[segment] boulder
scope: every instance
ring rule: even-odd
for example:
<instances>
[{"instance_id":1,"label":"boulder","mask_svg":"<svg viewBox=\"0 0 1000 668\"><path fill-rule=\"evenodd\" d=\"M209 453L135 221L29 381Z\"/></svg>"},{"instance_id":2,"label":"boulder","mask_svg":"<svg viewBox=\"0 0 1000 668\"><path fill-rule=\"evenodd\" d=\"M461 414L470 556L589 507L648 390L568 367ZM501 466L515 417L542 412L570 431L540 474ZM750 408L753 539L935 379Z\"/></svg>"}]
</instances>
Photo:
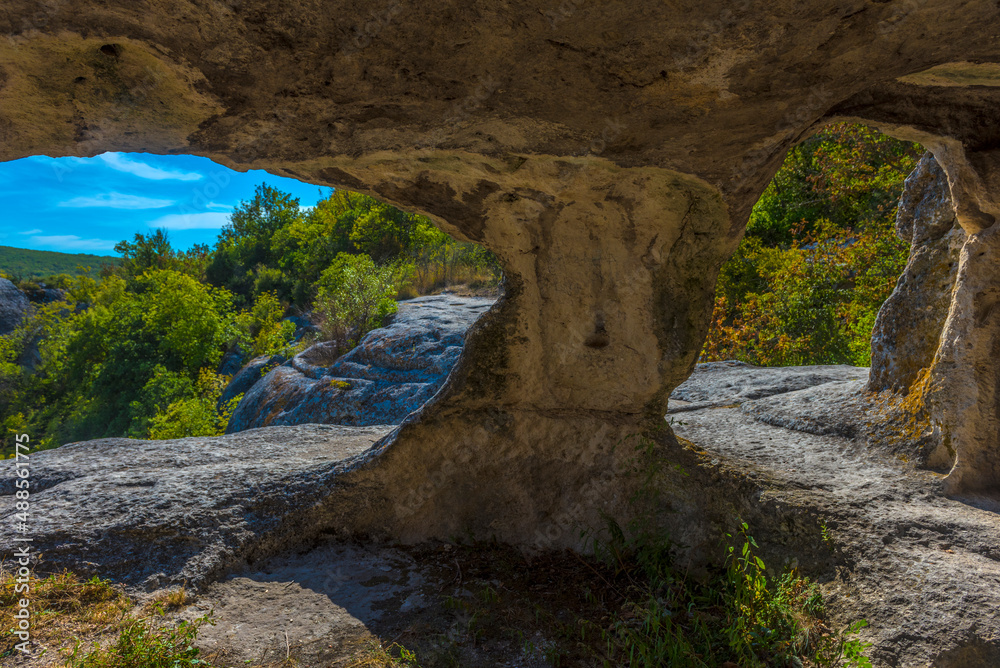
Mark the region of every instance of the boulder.
<instances>
[{"instance_id":1,"label":"boulder","mask_svg":"<svg viewBox=\"0 0 1000 668\"><path fill-rule=\"evenodd\" d=\"M195 586L266 549L289 545L319 522L310 514L333 487L336 476L388 431L388 427L349 428L314 425L260 429L229 436L150 441L115 438L65 445L56 449L29 454L32 511L29 529L34 554L44 554L43 570L54 571L64 566L150 589L186 582ZM14 460L0 461L0 518L6 527L13 527L16 510ZM0 533L0 551L13 555L18 534L8 530Z\"/></svg>"},{"instance_id":2,"label":"boulder","mask_svg":"<svg viewBox=\"0 0 1000 668\"><path fill-rule=\"evenodd\" d=\"M224 390L219 400L219 405L223 406L238 396L247 392L270 371L280 364L286 361L286 357L279 355L263 355L255 358L238 370ZM222 369L230 369L237 364L236 357L241 351L226 354L221 364L219 373L224 373Z\"/></svg>"},{"instance_id":3,"label":"boulder","mask_svg":"<svg viewBox=\"0 0 1000 668\"><path fill-rule=\"evenodd\" d=\"M269 372L257 382L264 359L260 357L240 372L226 391L226 396L247 392L230 419L227 432L232 433L256 427L313 423L353 425L396 424L431 398L443 384L462 352L466 330L492 305L493 300L440 295L400 302L398 312L388 326L369 332L354 349L341 356L336 344L329 342L316 344ZM252 368L258 369L254 379Z\"/></svg>"},{"instance_id":4,"label":"boulder","mask_svg":"<svg viewBox=\"0 0 1000 668\"><path fill-rule=\"evenodd\" d=\"M16 329L22 322L29 308L29 301L22 291L17 288L12 282L6 279L0 278L0 335L8 334Z\"/></svg>"},{"instance_id":5,"label":"boulder","mask_svg":"<svg viewBox=\"0 0 1000 668\"><path fill-rule=\"evenodd\" d=\"M906 180L896 219L896 230L898 237L911 245L906 267L893 292L880 309L872 335L871 373L867 389L874 391L891 390L907 394L921 371L931 368L948 312L958 272L961 249L968 235L958 223L946 175L932 155L927 153Z\"/></svg>"}]
</instances>

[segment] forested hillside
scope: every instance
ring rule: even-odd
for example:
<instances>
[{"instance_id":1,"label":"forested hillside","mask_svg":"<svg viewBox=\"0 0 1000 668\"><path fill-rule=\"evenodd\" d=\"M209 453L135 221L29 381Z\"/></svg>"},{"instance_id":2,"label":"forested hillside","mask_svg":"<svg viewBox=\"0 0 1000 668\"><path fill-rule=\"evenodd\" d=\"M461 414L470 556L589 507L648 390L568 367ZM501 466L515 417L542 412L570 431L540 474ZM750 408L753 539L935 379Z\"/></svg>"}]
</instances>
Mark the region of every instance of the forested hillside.
<instances>
[{"instance_id":1,"label":"forested hillside","mask_svg":"<svg viewBox=\"0 0 1000 668\"><path fill-rule=\"evenodd\" d=\"M120 258L109 256L100 256L89 254L73 254L0 246L0 271L13 278L30 280L41 279L61 274L76 275L88 267L98 271L104 264L117 265Z\"/></svg>"}]
</instances>

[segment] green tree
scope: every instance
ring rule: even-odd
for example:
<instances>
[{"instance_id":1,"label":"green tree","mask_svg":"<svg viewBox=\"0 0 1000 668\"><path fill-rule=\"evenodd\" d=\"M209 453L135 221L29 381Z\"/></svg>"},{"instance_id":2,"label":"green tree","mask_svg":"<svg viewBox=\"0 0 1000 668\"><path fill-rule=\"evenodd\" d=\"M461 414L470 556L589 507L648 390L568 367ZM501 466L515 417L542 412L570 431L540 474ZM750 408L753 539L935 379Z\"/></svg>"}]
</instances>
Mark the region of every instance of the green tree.
<instances>
[{"instance_id":1,"label":"green tree","mask_svg":"<svg viewBox=\"0 0 1000 668\"><path fill-rule=\"evenodd\" d=\"M122 241L115 245L114 250L122 256L121 268L125 276L139 276L148 271L153 270L174 269L176 263L174 251L169 240L169 235L165 229L160 228L148 235L136 233L132 242Z\"/></svg>"},{"instance_id":2,"label":"green tree","mask_svg":"<svg viewBox=\"0 0 1000 668\"><path fill-rule=\"evenodd\" d=\"M893 139L865 126L854 124L837 124L828 127L793 148L753 209L746 233L748 237L757 237L767 246L787 246L792 243L795 229L800 235L815 233L817 223L823 220L845 230L862 231L872 225L883 226L888 218L892 218L906 177L913 169L922 150L918 145Z\"/></svg>"},{"instance_id":3,"label":"green tree","mask_svg":"<svg viewBox=\"0 0 1000 668\"><path fill-rule=\"evenodd\" d=\"M391 266L379 266L367 255L353 255L341 253L322 275L317 285L316 311L321 317L321 330L328 340L339 342L347 348L353 347L368 331L380 327L387 316L396 312L398 308L395 299L401 279L398 268Z\"/></svg>"},{"instance_id":4,"label":"green tree","mask_svg":"<svg viewBox=\"0 0 1000 668\"><path fill-rule=\"evenodd\" d=\"M841 124L831 126L793 149L753 210L743 243L720 271L712 327L703 356L705 360L734 358L761 365L840 363L866 365L870 359L870 337L877 311L890 293L906 262L908 246L894 236L894 217L905 177L914 169L920 146L895 140L861 125Z\"/></svg>"},{"instance_id":5,"label":"green tree","mask_svg":"<svg viewBox=\"0 0 1000 668\"><path fill-rule=\"evenodd\" d=\"M283 228L299 221L302 217L298 198L263 184L258 186L252 199L239 204L231 215L229 223L221 230L212 260L206 270L207 279L216 286L226 288L238 296L242 303L252 302L258 271L268 268L279 268L278 255L272 247L272 239ZM279 293L287 292L291 286L282 284Z\"/></svg>"},{"instance_id":6,"label":"green tree","mask_svg":"<svg viewBox=\"0 0 1000 668\"><path fill-rule=\"evenodd\" d=\"M62 323L40 342L41 365L22 394L21 403L40 437L56 444L73 440L128 434L144 438L150 418L176 398L192 396L200 369L217 365L223 350L235 335L231 295L227 291L210 288L191 277L173 270L157 270L146 273L130 282L114 276L106 277L94 293L89 308L76 314L67 308Z\"/></svg>"}]
</instances>

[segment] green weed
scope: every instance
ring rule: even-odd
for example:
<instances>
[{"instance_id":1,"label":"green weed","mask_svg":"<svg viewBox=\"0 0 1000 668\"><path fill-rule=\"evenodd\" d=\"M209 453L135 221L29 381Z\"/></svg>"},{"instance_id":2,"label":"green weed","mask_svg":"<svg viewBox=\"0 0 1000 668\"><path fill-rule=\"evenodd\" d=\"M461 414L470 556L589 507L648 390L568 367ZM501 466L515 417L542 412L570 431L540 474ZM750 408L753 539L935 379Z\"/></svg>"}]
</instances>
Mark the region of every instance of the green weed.
<instances>
[{"instance_id":1,"label":"green weed","mask_svg":"<svg viewBox=\"0 0 1000 668\"><path fill-rule=\"evenodd\" d=\"M123 624L118 638L106 648L96 644L89 653L83 653L83 643L78 641L67 660L66 665L71 668L186 668L197 667L210 668L211 663L199 657L200 651L194 644L199 628L205 624L214 624L210 614L191 621L183 621L172 627L159 625L156 620L164 615L162 609L158 607L154 617L143 619L130 619Z\"/></svg>"}]
</instances>

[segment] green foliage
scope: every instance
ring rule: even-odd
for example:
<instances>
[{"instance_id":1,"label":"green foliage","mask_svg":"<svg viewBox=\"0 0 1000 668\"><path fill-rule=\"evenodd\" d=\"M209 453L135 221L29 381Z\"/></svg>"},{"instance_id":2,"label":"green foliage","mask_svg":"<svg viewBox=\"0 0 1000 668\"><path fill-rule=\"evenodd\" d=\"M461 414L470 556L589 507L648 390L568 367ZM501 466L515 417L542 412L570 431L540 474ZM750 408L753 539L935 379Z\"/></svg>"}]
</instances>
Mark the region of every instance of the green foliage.
<instances>
[{"instance_id":1,"label":"green foliage","mask_svg":"<svg viewBox=\"0 0 1000 668\"><path fill-rule=\"evenodd\" d=\"M61 274L74 275L85 272L90 268L99 268L106 265L115 266L119 264L119 259L111 256L100 256L88 254L71 254L48 251L42 251L0 246L0 271L16 283L23 280L42 279Z\"/></svg>"},{"instance_id":2,"label":"green foliage","mask_svg":"<svg viewBox=\"0 0 1000 668\"><path fill-rule=\"evenodd\" d=\"M261 293L272 292L281 300L307 309L316 297L316 286L322 274L340 254L367 255L378 265L396 264L410 266L409 282L421 293L460 282L474 283L482 287L497 287L503 274L494 255L473 244L459 243L439 230L425 217L405 212L363 194L337 190L307 211L300 210L298 200L265 185L260 187L252 201L242 203L233 216L232 223L223 230L206 275L214 285L227 287L237 294L238 302L249 304Z\"/></svg>"},{"instance_id":3,"label":"green foliage","mask_svg":"<svg viewBox=\"0 0 1000 668\"><path fill-rule=\"evenodd\" d=\"M819 666L871 666L863 651L870 645L852 637L865 625L863 621L850 626L836 637L823 633L823 601L817 585L791 571L770 578L746 523L740 523L740 540L729 548L726 569L707 580L696 580L674 569L670 559L671 542L667 538L647 535L638 539L628 538L623 530L612 523L600 552L612 567L629 577L622 614L604 633L608 657L614 664L642 668L670 666L706 668L730 662L750 668L801 666L806 658Z\"/></svg>"},{"instance_id":4,"label":"green foliage","mask_svg":"<svg viewBox=\"0 0 1000 668\"><path fill-rule=\"evenodd\" d=\"M891 291L906 262L907 246L896 238L891 228L873 229L860 235L845 237L843 230L822 226L816 236L794 241L789 248L766 247L755 237L747 237L737 253L723 269L717 290L713 327L704 352L705 359L737 359L760 365L849 364L864 366L870 362L870 336L878 310Z\"/></svg>"},{"instance_id":5,"label":"green foliage","mask_svg":"<svg viewBox=\"0 0 1000 668\"><path fill-rule=\"evenodd\" d=\"M295 327L292 322L282 320L285 309L273 291L259 294L251 309L241 312L236 319L236 325L238 332L238 341L243 350L248 351L250 358L265 355L282 354L286 351L294 335Z\"/></svg>"},{"instance_id":6,"label":"green foliage","mask_svg":"<svg viewBox=\"0 0 1000 668\"><path fill-rule=\"evenodd\" d=\"M200 280L204 276L210 257L208 245L196 244L187 251L177 251L172 248L167 230L159 229L148 235L136 233L132 242L122 241L115 245L115 251L122 255L121 265L116 272L105 271L105 275L113 273L128 279L138 277L150 271L169 269L192 276Z\"/></svg>"},{"instance_id":7,"label":"green foliage","mask_svg":"<svg viewBox=\"0 0 1000 668\"><path fill-rule=\"evenodd\" d=\"M81 285L76 293L89 293L89 308L78 311L73 303L59 302L38 307L29 322L34 331L30 338L37 342L42 364L31 374L22 371L3 402L3 415L23 414L33 436L42 446L99 437L128 435L145 438L151 418L174 402L199 396L198 381L202 367L214 368L235 332L231 295L227 291L210 288L191 277L173 270L154 270L128 280L109 275L98 285Z\"/></svg>"},{"instance_id":8,"label":"green foliage","mask_svg":"<svg viewBox=\"0 0 1000 668\"><path fill-rule=\"evenodd\" d=\"M252 303L259 270L278 267L278 254L272 244L272 240L279 231L300 221L303 215L297 198L263 184L257 187L254 198L239 204L231 216L230 221L222 230L211 261L206 270L207 279L215 285L227 288L236 295L241 303ZM266 278L264 285L267 290L278 288L279 295L286 296L289 286L278 280L279 285L273 284L276 277L272 275L270 282Z\"/></svg>"},{"instance_id":9,"label":"green foliage","mask_svg":"<svg viewBox=\"0 0 1000 668\"><path fill-rule=\"evenodd\" d=\"M787 246L796 238L795 229L810 235L817 232L817 224L824 220L838 228L860 231L872 225L881 226L893 219L905 177L913 170L921 149L915 144L895 140L863 125L837 124L824 129L792 149L753 210L747 230L747 236L759 238L765 246Z\"/></svg>"},{"instance_id":10,"label":"green foliage","mask_svg":"<svg viewBox=\"0 0 1000 668\"><path fill-rule=\"evenodd\" d=\"M153 618L128 620L123 626L116 640L106 648L96 646L84 655L82 645L79 641L65 663L71 668L191 668L195 667L212 668L209 662L199 658L200 650L194 646L199 628L206 624L215 625L210 614L191 621L181 621L174 626L167 626ZM163 610L157 610L157 616L163 617Z\"/></svg>"},{"instance_id":11,"label":"green foliage","mask_svg":"<svg viewBox=\"0 0 1000 668\"><path fill-rule=\"evenodd\" d=\"M149 438L154 440L182 438L196 436L211 436L223 434L230 417L241 396L235 398L219 411L218 402L230 378L216 374L209 369L202 368L191 393L178 392L173 395L184 397L170 402L165 409L158 409L155 415L149 420L148 427Z\"/></svg>"},{"instance_id":12,"label":"green foliage","mask_svg":"<svg viewBox=\"0 0 1000 668\"><path fill-rule=\"evenodd\" d=\"M386 317L396 312L397 306L394 298L400 287L401 278L398 268L390 266L379 266L367 255L350 255L342 252L321 276L317 284L316 312L321 318L321 331L328 340L339 342L348 348L353 347L367 332L381 326Z\"/></svg>"},{"instance_id":13,"label":"green foliage","mask_svg":"<svg viewBox=\"0 0 1000 668\"><path fill-rule=\"evenodd\" d=\"M664 459L652 438L638 437L624 474L635 478L635 491L629 500L632 518L625 529L609 518L604 532L593 540L594 553L614 574L615 580L628 582L619 595L624 601L621 614L602 634L607 645L605 665L626 665L638 668L665 666L708 668L731 662L744 668L801 667L806 659L822 667L863 666L865 644L852 637L861 627L851 626L836 637L826 632L823 601L818 585L790 570L775 576L769 574L747 523L739 521L737 538L727 533L724 540L726 559L723 567L697 579L676 568L673 562L674 544L656 521L663 504L663 485L673 475L686 475L686 471Z\"/></svg>"},{"instance_id":14,"label":"green foliage","mask_svg":"<svg viewBox=\"0 0 1000 668\"><path fill-rule=\"evenodd\" d=\"M843 124L828 128L792 150L753 211L746 235L733 257L722 267L718 281L712 328L703 355L703 360L736 359L760 365L850 364L865 366L870 362L870 336L879 307L889 295L906 262L908 248L894 233L895 210L904 180L914 166L920 147L888 138L863 126Z\"/></svg>"}]
</instances>

